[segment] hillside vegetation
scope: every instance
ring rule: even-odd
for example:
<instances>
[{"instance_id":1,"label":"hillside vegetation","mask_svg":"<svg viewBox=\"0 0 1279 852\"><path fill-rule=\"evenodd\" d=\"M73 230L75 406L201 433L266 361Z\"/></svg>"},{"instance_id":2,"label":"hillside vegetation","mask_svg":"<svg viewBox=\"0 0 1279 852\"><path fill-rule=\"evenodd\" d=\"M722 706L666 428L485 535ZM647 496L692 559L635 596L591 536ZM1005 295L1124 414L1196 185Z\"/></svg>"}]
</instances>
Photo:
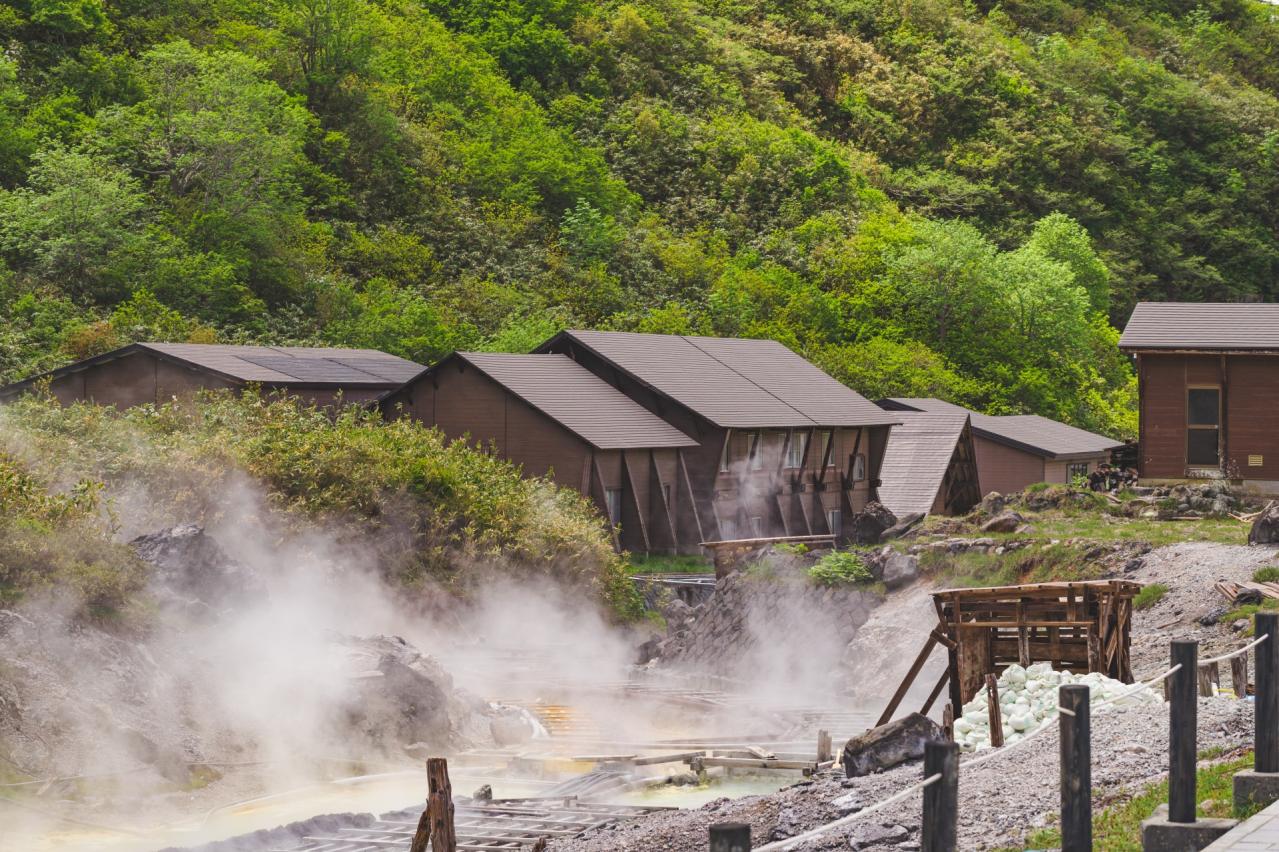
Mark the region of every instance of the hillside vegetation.
<instances>
[{"instance_id":1,"label":"hillside vegetation","mask_svg":"<svg viewBox=\"0 0 1279 852\"><path fill-rule=\"evenodd\" d=\"M1120 436L1134 433L1134 377L1115 349L1116 330L1137 298L1274 298L1279 269L1279 28L1272 7L1252 0L1013 0L1009 2L829 0L265 0L4 0L0 11L0 376L7 380L137 339L309 342L377 347L424 362L458 346L521 351L563 326L777 337L866 394L936 394L994 412L1033 411Z\"/></svg>"},{"instance_id":2,"label":"hillside vegetation","mask_svg":"<svg viewBox=\"0 0 1279 852\"><path fill-rule=\"evenodd\" d=\"M602 519L584 497L539 478L524 478L514 466L404 418L389 424L359 406L348 406L338 416L282 398L219 393L191 402L136 407L123 412L83 403L64 408L51 400L29 397L0 411L0 605L34 594L57 592L90 616L125 616L140 604L146 573L129 547L117 540L185 522L228 527L286 553L280 542L292 540L338 555L346 571L364 571L428 606L437 590L466 597L487 572L501 572L506 578L555 581L597 601L621 621L639 616L641 604L622 557L614 554Z\"/></svg>"}]
</instances>

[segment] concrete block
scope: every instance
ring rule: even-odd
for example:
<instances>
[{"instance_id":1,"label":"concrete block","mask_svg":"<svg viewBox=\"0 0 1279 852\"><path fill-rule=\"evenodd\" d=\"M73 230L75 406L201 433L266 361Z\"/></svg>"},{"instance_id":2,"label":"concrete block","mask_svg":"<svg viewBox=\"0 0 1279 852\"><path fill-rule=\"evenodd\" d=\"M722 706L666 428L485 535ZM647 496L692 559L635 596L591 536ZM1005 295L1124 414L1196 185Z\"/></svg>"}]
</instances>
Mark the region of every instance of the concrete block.
<instances>
[{"instance_id":1,"label":"concrete block","mask_svg":"<svg viewBox=\"0 0 1279 852\"><path fill-rule=\"evenodd\" d=\"M1235 812L1240 813L1246 807L1265 807L1279 800L1279 773L1258 772L1254 770L1243 770L1235 774L1233 783Z\"/></svg>"},{"instance_id":2,"label":"concrete block","mask_svg":"<svg viewBox=\"0 0 1279 852\"><path fill-rule=\"evenodd\" d=\"M1143 852L1199 852L1236 826L1239 821L1232 819L1199 819L1193 823L1174 823L1167 820L1167 804L1159 806L1148 820L1142 822L1142 836Z\"/></svg>"}]
</instances>

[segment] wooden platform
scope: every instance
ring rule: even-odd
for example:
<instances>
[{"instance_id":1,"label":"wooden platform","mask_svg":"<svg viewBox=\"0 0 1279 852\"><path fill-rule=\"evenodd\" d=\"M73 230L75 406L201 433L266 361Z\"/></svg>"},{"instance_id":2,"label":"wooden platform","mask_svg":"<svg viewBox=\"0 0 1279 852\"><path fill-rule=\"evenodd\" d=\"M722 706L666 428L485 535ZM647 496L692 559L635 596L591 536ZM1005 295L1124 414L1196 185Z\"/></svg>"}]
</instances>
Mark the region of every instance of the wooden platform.
<instances>
[{"instance_id":1,"label":"wooden platform","mask_svg":"<svg viewBox=\"0 0 1279 852\"><path fill-rule=\"evenodd\" d=\"M1023 666L1046 661L1056 668L1100 673L1131 684L1130 637L1133 599L1142 585L1126 580L1103 580L940 590L932 595L939 621L879 720L880 725L890 720L934 649L941 644L948 656L947 670L931 692L922 712L927 713L947 685L952 717L979 691L988 673L997 675L1014 662Z\"/></svg>"}]
</instances>

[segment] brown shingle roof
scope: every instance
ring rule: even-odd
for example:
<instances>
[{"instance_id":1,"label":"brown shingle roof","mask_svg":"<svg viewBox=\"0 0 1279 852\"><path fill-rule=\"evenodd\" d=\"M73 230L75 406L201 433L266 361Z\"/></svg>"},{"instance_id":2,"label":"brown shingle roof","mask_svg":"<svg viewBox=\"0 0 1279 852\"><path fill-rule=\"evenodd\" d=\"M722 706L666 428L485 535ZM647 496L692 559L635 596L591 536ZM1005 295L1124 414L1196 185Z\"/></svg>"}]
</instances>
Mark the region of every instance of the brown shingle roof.
<instances>
[{"instance_id":1,"label":"brown shingle roof","mask_svg":"<svg viewBox=\"0 0 1279 852\"><path fill-rule=\"evenodd\" d=\"M880 402L887 408L898 410L910 410L934 413L969 413L974 434L1034 453L1056 459L1075 456L1098 455L1123 445L1121 442L1037 415L992 416L978 413L942 400L927 398L891 398Z\"/></svg>"},{"instance_id":2,"label":"brown shingle roof","mask_svg":"<svg viewBox=\"0 0 1279 852\"><path fill-rule=\"evenodd\" d=\"M1207 303L1167 303L1143 302L1136 305L1118 344L1125 350L1171 349L1212 350L1266 350L1279 349L1279 304Z\"/></svg>"},{"instance_id":3,"label":"brown shingle roof","mask_svg":"<svg viewBox=\"0 0 1279 852\"><path fill-rule=\"evenodd\" d=\"M552 354L525 355L460 352L454 356L467 362L529 404L599 449L619 449L696 446L697 442L649 411L567 356Z\"/></svg>"},{"instance_id":4,"label":"brown shingle roof","mask_svg":"<svg viewBox=\"0 0 1279 852\"><path fill-rule=\"evenodd\" d=\"M930 413L908 412L899 416L902 422L891 429L880 472L882 483L878 490L879 501L900 518L909 513L930 513L932 509L969 416L962 410L958 413Z\"/></svg>"},{"instance_id":5,"label":"brown shingle roof","mask_svg":"<svg viewBox=\"0 0 1279 852\"><path fill-rule=\"evenodd\" d=\"M766 340L571 330L563 334L663 394L721 427L742 428L887 425L898 420L778 342Z\"/></svg>"},{"instance_id":6,"label":"brown shingle roof","mask_svg":"<svg viewBox=\"0 0 1279 852\"><path fill-rule=\"evenodd\" d=\"M0 388L0 399L15 396L43 378L53 379L140 352L145 352L241 383L258 383L269 386L312 387L360 387L386 389L395 388L422 370L421 365L377 350L315 347L277 347L205 344L136 343Z\"/></svg>"}]
</instances>

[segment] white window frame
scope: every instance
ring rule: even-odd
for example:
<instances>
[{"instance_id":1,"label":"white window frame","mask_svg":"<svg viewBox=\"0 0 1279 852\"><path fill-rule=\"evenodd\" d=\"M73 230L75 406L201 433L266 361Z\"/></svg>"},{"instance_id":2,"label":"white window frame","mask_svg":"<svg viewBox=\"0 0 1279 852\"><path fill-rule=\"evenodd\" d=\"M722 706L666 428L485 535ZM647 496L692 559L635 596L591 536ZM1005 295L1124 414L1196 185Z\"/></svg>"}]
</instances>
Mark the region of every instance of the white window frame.
<instances>
[{"instance_id":1,"label":"white window frame","mask_svg":"<svg viewBox=\"0 0 1279 852\"><path fill-rule=\"evenodd\" d=\"M831 509L826 512L828 526L832 535L838 536L842 535L842 511L839 509Z\"/></svg>"},{"instance_id":2,"label":"white window frame","mask_svg":"<svg viewBox=\"0 0 1279 852\"><path fill-rule=\"evenodd\" d=\"M789 435L787 448L786 463L786 469L799 469L803 467L805 444L807 440L807 432L800 430L792 430Z\"/></svg>"},{"instance_id":3,"label":"white window frame","mask_svg":"<svg viewBox=\"0 0 1279 852\"><path fill-rule=\"evenodd\" d=\"M764 433L760 431L751 432L751 437L748 454L748 468L752 471L758 471L763 469L764 460L762 451L763 447L763 439Z\"/></svg>"},{"instance_id":4,"label":"white window frame","mask_svg":"<svg viewBox=\"0 0 1279 852\"><path fill-rule=\"evenodd\" d=\"M604 488L605 494L606 511L610 524L615 525L620 524L622 507L622 488Z\"/></svg>"}]
</instances>

